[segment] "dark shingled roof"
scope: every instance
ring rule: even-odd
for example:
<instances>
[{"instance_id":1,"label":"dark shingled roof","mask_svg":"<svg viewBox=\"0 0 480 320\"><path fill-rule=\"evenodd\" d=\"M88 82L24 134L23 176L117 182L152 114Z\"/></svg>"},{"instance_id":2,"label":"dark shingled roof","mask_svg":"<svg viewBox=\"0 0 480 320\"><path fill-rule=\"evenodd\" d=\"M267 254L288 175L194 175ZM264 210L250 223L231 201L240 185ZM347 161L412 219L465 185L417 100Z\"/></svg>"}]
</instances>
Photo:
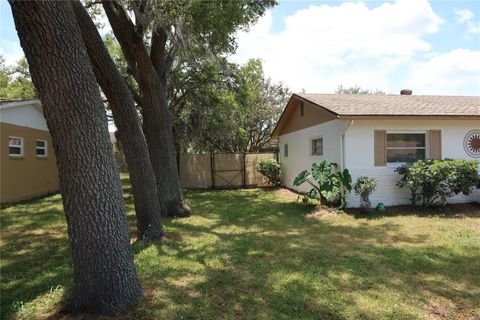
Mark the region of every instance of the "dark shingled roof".
<instances>
[{"instance_id":1,"label":"dark shingled roof","mask_svg":"<svg viewBox=\"0 0 480 320\"><path fill-rule=\"evenodd\" d=\"M370 95L348 94L315 94L299 93L294 94L317 105L324 108L338 116L434 116L480 116L480 96L450 96L394 95L388 95L374 94Z\"/></svg>"}]
</instances>

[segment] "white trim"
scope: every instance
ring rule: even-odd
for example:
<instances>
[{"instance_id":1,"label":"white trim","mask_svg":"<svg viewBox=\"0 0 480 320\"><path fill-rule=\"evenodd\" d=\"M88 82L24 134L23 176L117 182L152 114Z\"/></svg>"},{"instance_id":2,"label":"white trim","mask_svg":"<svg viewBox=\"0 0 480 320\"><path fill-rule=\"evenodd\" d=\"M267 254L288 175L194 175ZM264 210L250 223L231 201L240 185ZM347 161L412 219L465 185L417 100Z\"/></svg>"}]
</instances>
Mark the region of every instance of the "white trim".
<instances>
[{"instance_id":1,"label":"white trim","mask_svg":"<svg viewBox=\"0 0 480 320\"><path fill-rule=\"evenodd\" d=\"M24 139L23 137L15 136L9 136L9 141L8 146L9 150L8 151L9 157L23 157L24 155L24 148L25 150L24 143ZM10 140L11 138L18 139L20 139L21 143L20 146L10 144ZM10 147L19 148L20 148L20 154L11 154L10 151Z\"/></svg>"},{"instance_id":2,"label":"white trim","mask_svg":"<svg viewBox=\"0 0 480 320\"><path fill-rule=\"evenodd\" d=\"M347 124L343 130L340 138L341 148L340 159L341 167L340 169L342 170L346 168L346 147L345 142L346 144L345 135L346 133L353 124L354 122L354 120L350 120Z\"/></svg>"},{"instance_id":3,"label":"white trim","mask_svg":"<svg viewBox=\"0 0 480 320\"><path fill-rule=\"evenodd\" d=\"M48 155L48 141L44 139L36 139L35 142L35 153L37 157L47 157ZM36 152L40 149L45 151L44 155L40 155ZM37 146L37 142L40 142L38 141L44 142L44 146L42 147Z\"/></svg>"}]
</instances>

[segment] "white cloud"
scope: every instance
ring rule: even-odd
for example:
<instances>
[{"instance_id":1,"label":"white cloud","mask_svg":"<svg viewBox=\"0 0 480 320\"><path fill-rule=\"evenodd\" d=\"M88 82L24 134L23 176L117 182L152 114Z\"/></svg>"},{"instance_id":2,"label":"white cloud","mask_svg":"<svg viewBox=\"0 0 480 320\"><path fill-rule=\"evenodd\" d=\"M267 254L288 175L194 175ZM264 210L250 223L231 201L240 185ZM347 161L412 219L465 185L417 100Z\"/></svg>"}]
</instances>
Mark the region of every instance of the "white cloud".
<instances>
[{"instance_id":1,"label":"white cloud","mask_svg":"<svg viewBox=\"0 0 480 320\"><path fill-rule=\"evenodd\" d=\"M284 19L284 29L276 33L272 31L273 19L270 11L248 32L240 32L237 38L239 46L237 52L230 59L236 62L243 63L250 58L261 58L264 64L265 73L277 81L283 81L294 91L304 90L311 92L333 92L338 85L350 86L354 85L396 93L404 87L412 88L416 92L426 92L430 89L438 93L436 87L431 85L435 77L421 76L415 69L422 70L437 76L442 76L433 69L439 58L448 59L431 51L431 45L426 39L429 35L437 32L443 21L434 11L427 0L398 0L392 3L384 3L371 9L361 2L314 6L295 12ZM464 90L455 85L451 79L441 85L448 89L444 94L454 94ZM452 76L472 78L472 73L458 72L458 67L451 63ZM471 57L460 52L453 52L456 58ZM418 62L425 58L426 62ZM473 88L477 93L479 88ZM464 83L464 79L457 82Z\"/></svg>"},{"instance_id":2,"label":"white cloud","mask_svg":"<svg viewBox=\"0 0 480 320\"><path fill-rule=\"evenodd\" d=\"M467 9L458 10L456 9L453 11L455 12L456 20L459 23L464 23L464 22L472 20L474 17L474 13L471 11Z\"/></svg>"},{"instance_id":3,"label":"white cloud","mask_svg":"<svg viewBox=\"0 0 480 320\"><path fill-rule=\"evenodd\" d=\"M476 21L475 20L475 14L471 11L467 9L464 9L460 10L454 10L456 18L457 23L466 25L466 32L467 38L472 35L479 34L480 34L480 22Z\"/></svg>"},{"instance_id":4,"label":"white cloud","mask_svg":"<svg viewBox=\"0 0 480 320\"><path fill-rule=\"evenodd\" d=\"M414 88L418 88L416 93L420 94L463 95L480 95L480 50L475 51L467 49L456 49L432 58L426 62L414 66L409 81Z\"/></svg>"},{"instance_id":5,"label":"white cloud","mask_svg":"<svg viewBox=\"0 0 480 320\"><path fill-rule=\"evenodd\" d=\"M17 61L24 56L24 54L19 42L6 40L4 39L0 39L0 54L4 57L6 65L11 65L16 64Z\"/></svg>"}]
</instances>

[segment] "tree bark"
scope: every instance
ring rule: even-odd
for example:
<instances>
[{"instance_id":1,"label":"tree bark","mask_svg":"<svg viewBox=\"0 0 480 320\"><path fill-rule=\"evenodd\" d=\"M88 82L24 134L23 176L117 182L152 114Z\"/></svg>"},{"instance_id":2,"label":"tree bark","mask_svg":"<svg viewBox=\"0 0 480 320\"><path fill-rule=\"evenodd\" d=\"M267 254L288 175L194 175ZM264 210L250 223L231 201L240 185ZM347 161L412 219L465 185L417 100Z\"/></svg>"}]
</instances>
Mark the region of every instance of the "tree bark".
<instances>
[{"instance_id":1,"label":"tree bark","mask_svg":"<svg viewBox=\"0 0 480 320\"><path fill-rule=\"evenodd\" d=\"M53 141L58 167L62 197L67 223L73 261L74 286L70 302L64 311L75 313L84 312L103 314L115 314L136 303L143 294L135 270L130 244L121 186L109 138L106 115L95 79L73 10L69 2L55 1L28 2L10 0L11 7L21 45L28 61L33 82L41 99L44 113Z\"/></svg>"},{"instance_id":2,"label":"tree bark","mask_svg":"<svg viewBox=\"0 0 480 320\"><path fill-rule=\"evenodd\" d=\"M101 1L113 31L122 49L132 75L136 80L142 93L143 101L143 129L148 146L150 157L155 174L162 210L169 216L182 216L189 215L191 209L184 203L179 178L176 157L175 144L173 134L173 122L171 113L168 107L166 96L167 89L166 84L166 72L158 74L154 64L155 59L151 59L144 45L142 35L137 33L133 24L121 4L117 1ZM151 46L157 46L156 40Z\"/></svg>"},{"instance_id":3,"label":"tree bark","mask_svg":"<svg viewBox=\"0 0 480 320\"><path fill-rule=\"evenodd\" d=\"M156 184L155 176L148 151L148 147L145 139L132 95L125 81L116 67L95 26L88 13L79 0L75 0L72 4L97 81L107 98L111 108L115 124L118 130L119 139L122 145L129 172L137 220L138 238L150 240L160 239L163 234L161 220L161 209Z\"/></svg>"}]
</instances>

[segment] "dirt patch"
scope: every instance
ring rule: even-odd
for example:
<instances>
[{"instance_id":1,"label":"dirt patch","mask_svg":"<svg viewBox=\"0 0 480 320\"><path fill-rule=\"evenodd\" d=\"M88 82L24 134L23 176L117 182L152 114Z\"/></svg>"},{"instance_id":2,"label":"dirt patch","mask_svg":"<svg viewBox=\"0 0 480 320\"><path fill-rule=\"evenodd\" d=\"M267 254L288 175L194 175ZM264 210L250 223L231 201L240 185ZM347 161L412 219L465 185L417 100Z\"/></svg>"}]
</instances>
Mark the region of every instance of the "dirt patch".
<instances>
[{"instance_id":1,"label":"dirt patch","mask_svg":"<svg viewBox=\"0 0 480 320\"><path fill-rule=\"evenodd\" d=\"M297 193L292 190L285 188L281 188L277 190L277 194L281 197L287 199L296 199L301 195Z\"/></svg>"},{"instance_id":2,"label":"dirt patch","mask_svg":"<svg viewBox=\"0 0 480 320\"><path fill-rule=\"evenodd\" d=\"M306 215L307 218L310 219L315 220L319 220L337 216L340 212L338 210L334 208L324 207L317 207L315 211Z\"/></svg>"},{"instance_id":3,"label":"dirt patch","mask_svg":"<svg viewBox=\"0 0 480 320\"><path fill-rule=\"evenodd\" d=\"M445 297L437 297L429 308L427 307L429 313L432 318L436 320L454 319L461 320L469 320L478 319L478 313L474 310L466 308L460 303L456 303L453 301Z\"/></svg>"}]
</instances>

